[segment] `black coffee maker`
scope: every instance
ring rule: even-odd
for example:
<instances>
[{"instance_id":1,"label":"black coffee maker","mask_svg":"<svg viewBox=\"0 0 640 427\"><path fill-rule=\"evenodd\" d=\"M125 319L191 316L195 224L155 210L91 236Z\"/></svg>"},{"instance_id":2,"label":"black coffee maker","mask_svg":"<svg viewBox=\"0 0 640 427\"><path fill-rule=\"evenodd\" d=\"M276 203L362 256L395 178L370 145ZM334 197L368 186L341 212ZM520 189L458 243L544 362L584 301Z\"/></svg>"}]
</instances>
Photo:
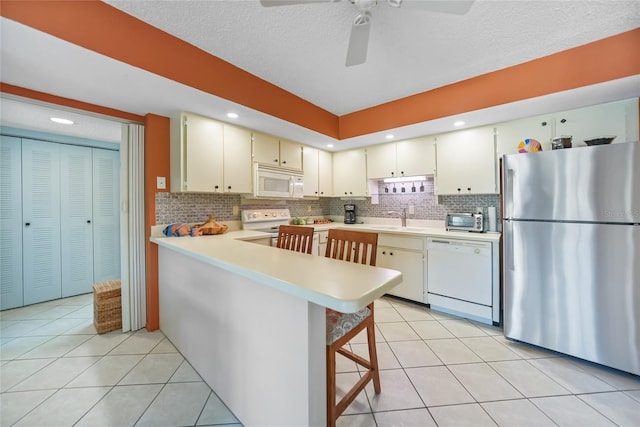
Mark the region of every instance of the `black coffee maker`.
<instances>
[{"instance_id":1,"label":"black coffee maker","mask_svg":"<svg viewBox=\"0 0 640 427\"><path fill-rule=\"evenodd\" d=\"M355 224L356 222L356 215L355 211L356 207L355 204L344 204L344 223L347 224Z\"/></svg>"}]
</instances>

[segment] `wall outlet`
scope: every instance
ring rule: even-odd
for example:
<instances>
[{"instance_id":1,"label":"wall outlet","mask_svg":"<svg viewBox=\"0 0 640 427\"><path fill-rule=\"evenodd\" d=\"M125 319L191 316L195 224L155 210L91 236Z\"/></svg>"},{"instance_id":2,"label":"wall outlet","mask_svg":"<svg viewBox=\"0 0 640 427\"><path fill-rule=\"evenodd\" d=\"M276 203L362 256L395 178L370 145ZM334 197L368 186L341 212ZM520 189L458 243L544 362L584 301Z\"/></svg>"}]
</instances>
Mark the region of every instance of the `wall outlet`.
<instances>
[{"instance_id":1,"label":"wall outlet","mask_svg":"<svg viewBox=\"0 0 640 427\"><path fill-rule=\"evenodd\" d=\"M239 214L239 206L235 205L232 208L232 215L234 216L238 216Z\"/></svg>"},{"instance_id":2,"label":"wall outlet","mask_svg":"<svg viewBox=\"0 0 640 427\"><path fill-rule=\"evenodd\" d=\"M157 189L166 189L166 178L164 177L157 177Z\"/></svg>"},{"instance_id":3,"label":"wall outlet","mask_svg":"<svg viewBox=\"0 0 640 427\"><path fill-rule=\"evenodd\" d=\"M413 205L409 205L408 213L411 215L414 215L415 213L415 206Z\"/></svg>"},{"instance_id":4,"label":"wall outlet","mask_svg":"<svg viewBox=\"0 0 640 427\"><path fill-rule=\"evenodd\" d=\"M308 213L312 212L312 208L311 205L308 205L307 207L307 211Z\"/></svg>"}]
</instances>

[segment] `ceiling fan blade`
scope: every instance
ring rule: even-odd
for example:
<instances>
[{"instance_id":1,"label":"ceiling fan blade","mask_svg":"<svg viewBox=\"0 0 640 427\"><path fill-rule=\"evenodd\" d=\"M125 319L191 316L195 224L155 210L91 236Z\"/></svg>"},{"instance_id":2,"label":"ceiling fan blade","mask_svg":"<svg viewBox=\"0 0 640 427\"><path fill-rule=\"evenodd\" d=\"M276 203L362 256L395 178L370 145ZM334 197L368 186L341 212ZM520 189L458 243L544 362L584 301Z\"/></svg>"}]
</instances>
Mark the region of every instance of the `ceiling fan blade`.
<instances>
[{"instance_id":1,"label":"ceiling fan blade","mask_svg":"<svg viewBox=\"0 0 640 427\"><path fill-rule=\"evenodd\" d=\"M368 12L363 12L356 17L352 26L347 53L346 62L347 67L361 64L366 61L368 47L368 43L371 24L371 14Z\"/></svg>"},{"instance_id":2,"label":"ceiling fan blade","mask_svg":"<svg viewBox=\"0 0 640 427\"><path fill-rule=\"evenodd\" d=\"M328 3L337 0L260 0L261 5L264 7L281 6L296 5L314 3Z\"/></svg>"},{"instance_id":3,"label":"ceiling fan blade","mask_svg":"<svg viewBox=\"0 0 640 427\"><path fill-rule=\"evenodd\" d=\"M463 15L468 12L475 0L401 0L399 7L405 8L409 8L417 10L422 10L445 13ZM389 2L393 5L397 0Z\"/></svg>"}]
</instances>

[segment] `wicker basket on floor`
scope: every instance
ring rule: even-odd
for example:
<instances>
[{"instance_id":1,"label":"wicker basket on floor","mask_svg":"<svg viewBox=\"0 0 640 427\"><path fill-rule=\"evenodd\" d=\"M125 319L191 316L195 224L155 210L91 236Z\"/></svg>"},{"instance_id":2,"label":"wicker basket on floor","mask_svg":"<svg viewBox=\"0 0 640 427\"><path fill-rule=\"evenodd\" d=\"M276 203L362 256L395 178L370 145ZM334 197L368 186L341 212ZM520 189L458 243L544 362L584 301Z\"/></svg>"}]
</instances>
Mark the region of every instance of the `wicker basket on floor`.
<instances>
[{"instance_id":1,"label":"wicker basket on floor","mask_svg":"<svg viewBox=\"0 0 640 427\"><path fill-rule=\"evenodd\" d=\"M100 334L123 328L122 327L121 300L121 280L114 280L96 283L93 285L94 305L94 325L99 335Z\"/></svg>"}]
</instances>

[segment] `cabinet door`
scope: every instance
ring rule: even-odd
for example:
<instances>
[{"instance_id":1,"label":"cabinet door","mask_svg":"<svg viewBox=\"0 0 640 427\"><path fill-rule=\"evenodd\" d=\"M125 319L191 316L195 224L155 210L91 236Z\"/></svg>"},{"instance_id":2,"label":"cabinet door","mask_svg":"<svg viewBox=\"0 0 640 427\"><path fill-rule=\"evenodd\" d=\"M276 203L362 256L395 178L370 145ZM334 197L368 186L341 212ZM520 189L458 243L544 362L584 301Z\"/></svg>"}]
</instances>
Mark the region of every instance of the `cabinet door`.
<instances>
[{"instance_id":1,"label":"cabinet door","mask_svg":"<svg viewBox=\"0 0 640 427\"><path fill-rule=\"evenodd\" d=\"M492 127L482 127L445 134L437 137L436 154L437 165L436 186L436 194L490 194L497 193L496 181L496 170L494 132Z\"/></svg>"},{"instance_id":2,"label":"cabinet door","mask_svg":"<svg viewBox=\"0 0 640 427\"><path fill-rule=\"evenodd\" d=\"M518 144L528 139L535 139L541 143L543 151L551 150L551 141L553 129L553 120L551 116L537 116L535 117L527 118L508 122L497 125L496 139L497 153L498 158L502 158L502 155L518 153Z\"/></svg>"},{"instance_id":3,"label":"cabinet door","mask_svg":"<svg viewBox=\"0 0 640 427\"><path fill-rule=\"evenodd\" d=\"M22 247L23 224L22 219L22 188L21 165L21 140L18 138L1 135L0 140L0 310L23 306Z\"/></svg>"},{"instance_id":4,"label":"cabinet door","mask_svg":"<svg viewBox=\"0 0 640 427\"><path fill-rule=\"evenodd\" d=\"M366 174L366 158L364 149L355 149L334 153L333 158L333 174L334 196L339 197L360 197L368 195L368 188Z\"/></svg>"},{"instance_id":5,"label":"cabinet door","mask_svg":"<svg viewBox=\"0 0 640 427\"><path fill-rule=\"evenodd\" d=\"M61 256L62 297L66 297L91 292L94 277L93 270L93 247L92 180L92 149L87 147L60 145L60 162L61 166L60 187L61 204L60 208Z\"/></svg>"},{"instance_id":6,"label":"cabinet door","mask_svg":"<svg viewBox=\"0 0 640 427\"><path fill-rule=\"evenodd\" d=\"M435 154L434 137L422 137L396 142L397 170L397 175L402 176L434 175L435 171Z\"/></svg>"},{"instance_id":7,"label":"cabinet door","mask_svg":"<svg viewBox=\"0 0 640 427\"><path fill-rule=\"evenodd\" d=\"M299 170L303 170L302 163L302 151L303 147L302 144L296 142L285 140L280 140L280 166L285 168Z\"/></svg>"},{"instance_id":8,"label":"cabinet door","mask_svg":"<svg viewBox=\"0 0 640 427\"><path fill-rule=\"evenodd\" d=\"M23 219L23 267L24 301L25 305L61 298L60 216L60 144L23 139L22 144Z\"/></svg>"},{"instance_id":9,"label":"cabinet door","mask_svg":"<svg viewBox=\"0 0 640 427\"><path fill-rule=\"evenodd\" d=\"M303 147L303 161L304 183L304 196L319 196L319 150L308 146Z\"/></svg>"},{"instance_id":10,"label":"cabinet door","mask_svg":"<svg viewBox=\"0 0 640 427\"><path fill-rule=\"evenodd\" d=\"M573 136L572 147L579 147L586 146L584 141L595 137L611 135L616 137L615 142L627 142L626 136L627 132L625 107L626 101L604 104L563 112L555 114L555 136L568 135Z\"/></svg>"},{"instance_id":11,"label":"cabinet door","mask_svg":"<svg viewBox=\"0 0 640 427\"><path fill-rule=\"evenodd\" d=\"M279 166L280 161L279 144L279 139L273 136L263 134L254 132L252 135L253 141L253 161L263 164L274 166Z\"/></svg>"},{"instance_id":12,"label":"cabinet door","mask_svg":"<svg viewBox=\"0 0 640 427\"><path fill-rule=\"evenodd\" d=\"M184 170L185 170L186 191L193 192L221 192L223 185L223 124L207 118L189 114L187 116L184 130L185 148L186 149Z\"/></svg>"},{"instance_id":13,"label":"cabinet door","mask_svg":"<svg viewBox=\"0 0 640 427\"><path fill-rule=\"evenodd\" d=\"M318 155L318 188L320 197L329 197L333 196L333 157L332 153L323 150L319 150Z\"/></svg>"},{"instance_id":14,"label":"cabinet door","mask_svg":"<svg viewBox=\"0 0 640 427\"><path fill-rule=\"evenodd\" d=\"M235 193L251 193L253 189L252 182L251 132L249 130L224 124L224 162L223 166L224 174L224 191Z\"/></svg>"},{"instance_id":15,"label":"cabinet door","mask_svg":"<svg viewBox=\"0 0 640 427\"><path fill-rule=\"evenodd\" d=\"M93 255L94 263L94 281L99 282L121 278L120 259L120 242L119 181L120 159L119 152L110 150L98 149L93 149L93 219L94 241Z\"/></svg>"},{"instance_id":16,"label":"cabinet door","mask_svg":"<svg viewBox=\"0 0 640 427\"><path fill-rule=\"evenodd\" d=\"M366 148L367 160L367 179L375 179L391 177L401 176L396 166L396 143L389 143L385 144L382 144L370 146Z\"/></svg>"},{"instance_id":17,"label":"cabinet door","mask_svg":"<svg viewBox=\"0 0 640 427\"><path fill-rule=\"evenodd\" d=\"M389 247L379 246L377 250L377 259L376 263L378 267L384 267L400 271L403 276L403 281L388 292L389 294L419 302L423 302L424 290L424 257L423 253L407 251Z\"/></svg>"}]
</instances>

